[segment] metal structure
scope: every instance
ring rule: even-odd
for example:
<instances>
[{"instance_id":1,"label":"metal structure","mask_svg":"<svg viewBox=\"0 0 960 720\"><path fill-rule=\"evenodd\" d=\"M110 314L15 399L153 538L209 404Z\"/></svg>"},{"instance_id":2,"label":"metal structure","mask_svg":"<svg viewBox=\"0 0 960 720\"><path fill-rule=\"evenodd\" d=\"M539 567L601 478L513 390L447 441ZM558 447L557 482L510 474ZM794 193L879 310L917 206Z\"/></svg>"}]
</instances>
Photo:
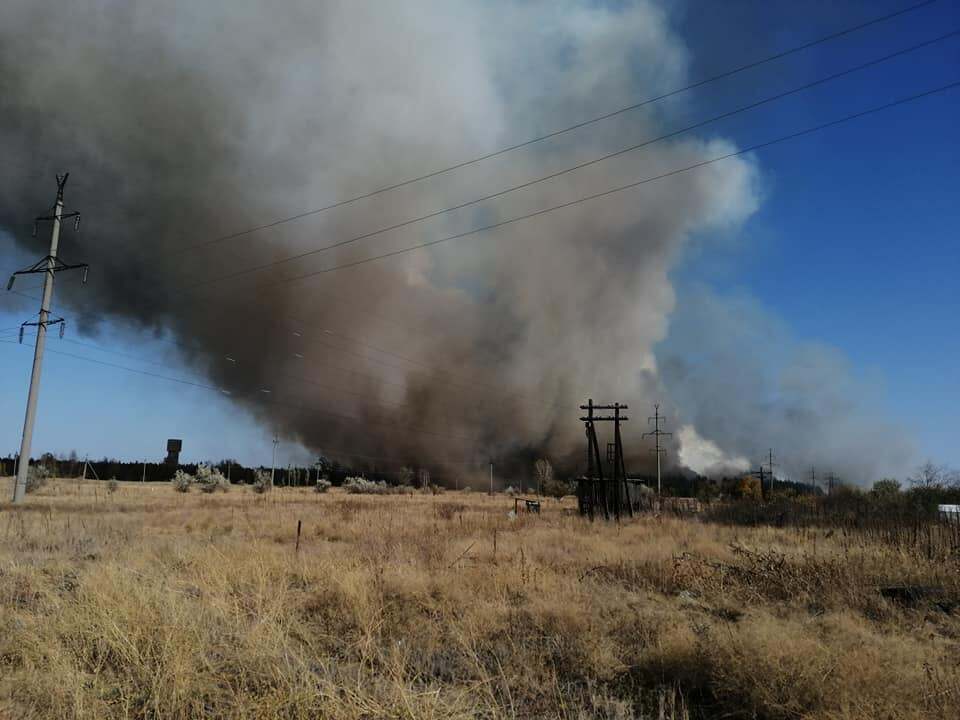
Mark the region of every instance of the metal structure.
<instances>
[{"instance_id":1,"label":"metal structure","mask_svg":"<svg viewBox=\"0 0 960 720\"><path fill-rule=\"evenodd\" d=\"M661 431L660 424L663 418L659 414L659 404L655 404L655 415L648 418L648 425L652 420L654 424L654 430L643 434L643 438L652 436L655 440L655 449L650 451L656 453L657 465L657 496L660 497L661 493L661 457L666 451L660 445L660 436L671 437L672 433Z\"/></svg>"},{"instance_id":2,"label":"metal structure","mask_svg":"<svg viewBox=\"0 0 960 720\"><path fill-rule=\"evenodd\" d=\"M50 314L56 272L79 269L83 270L82 282L86 283L88 267L87 263L67 264L58 258L59 235L62 220L74 218L74 229L79 230L80 212L63 213L63 192L70 173L56 176L57 192L52 215L35 218L34 237L41 222L52 222L52 229L48 255L26 269L14 272L9 279L7 290L11 290L18 276L43 273L44 277L41 304L37 320L25 322L20 326L20 342L22 342L24 327L35 326L37 330L33 363L26 410L13 499L14 503L20 502L25 498L33 433L47 330L49 326L59 325L59 333L63 336L65 322L63 318L51 319Z\"/></svg>"},{"instance_id":3,"label":"metal structure","mask_svg":"<svg viewBox=\"0 0 960 720\"><path fill-rule=\"evenodd\" d=\"M624 512L632 516L633 512L624 460L620 423L630 420L620 412L629 408L626 404L615 403L611 405L596 405L589 398L587 404L580 406L580 410L587 410L587 415L580 418L585 424L585 431L588 443L587 470L586 475L578 479L578 504L579 512L592 518L601 513L606 520L613 516L619 519ZM596 427L597 422L614 422L614 439L611 450L608 454L608 463L611 471L609 476L605 476ZM593 413L598 410L614 410L614 415L598 416Z\"/></svg>"}]
</instances>

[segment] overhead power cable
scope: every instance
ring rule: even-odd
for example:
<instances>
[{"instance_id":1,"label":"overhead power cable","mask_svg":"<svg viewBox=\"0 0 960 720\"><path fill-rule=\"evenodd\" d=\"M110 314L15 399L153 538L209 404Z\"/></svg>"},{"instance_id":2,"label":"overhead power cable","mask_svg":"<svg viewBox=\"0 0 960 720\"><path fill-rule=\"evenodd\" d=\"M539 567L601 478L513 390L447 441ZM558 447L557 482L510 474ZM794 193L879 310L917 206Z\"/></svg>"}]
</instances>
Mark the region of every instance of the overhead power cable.
<instances>
[{"instance_id":1,"label":"overhead power cable","mask_svg":"<svg viewBox=\"0 0 960 720\"><path fill-rule=\"evenodd\" d=\"M920 2L819 37L757 60L749 62L664 93L630 104L588 119L424 174L396 182L365 193L234 232L187 245L168 251L176 254L238 238L328 211L448 173L573 131L624 114L677 95L776 61L828 42L905 15L934 4L937 0L925 0Z\"/></svg>"},{"instance_id":2,"label":"overhead power cable","mask_svg":"<svg viewBox=\"0 0 960 720\"><path fill-rule=\"evenodd\" d=\"M239 393L189 379L175 377L83 356L63 351L50 349L51 353L128 372L173 382L184 385L207 390L231 397L242 397L264 395L260 400L266 403L319 414L361 424L384 424L395 426L395 421L365 417L361 418L281 400L273 395L272 389L266 388L251 389ZM440 437L445 439L469 442L474 442L477 438L466 436L452 435L424 429L418 426L412 426L418 433ZM20 343L10 340L0 339L0 343L21 347Z\"/></svg>"},{"instance_id":3,"label":"overhead power cable","mask_svg":"<svg viewBox=\"0 0 960 720\"><path fill-rule=\"evenodd\" d=\"M507 226L559 210L585 203L713 164L798 138L934 95L952 90L960 86L960 80L944 85L801 130L680 168L563 203L462 232L388 252L310 272L260 284L253 287L264 287L279 284L296 282L313 277L385 259Z\"/></svg>"},{"instance_id":4,"label":"overhead power cable","mask_svg":"<svg viewBox=\"0 0 960 720\"><path fill-rule=\"evenodd\" d=\"M325 273L356 266L435 245L508 225L561 209L640 186L641 185L702 167L793 139L925 97L955 88L960 83L955 82L934 89L903 98L809 128L713 158L632 183L554 206L471 230L430 241L405 248L289 278L284 278L279 282L294 282Z\"/></svg>"},{"instance_id":5,"label":"overhead power cable","mask_svg":"<svg viewBox=\"0 0 960 720\"><path fill-rule=\"evenodd\" d=\"M676 137L811 89L941 42L960 36L960 30L952 31L789 89L669 132L539 177L454 205L316 248L275 260L252 266L230 273L173 288L174 292L186 291L235 279L293 262L409 226L504 196L578 171Z\"/></svg>"},{"instance_id":6,"label":"overhead power cable","mask_svg":"<svg viewBox=\"0 0 960 720\"><path fill-rule=\"evenodd\" d=\"M437 383L462 390L479 389L497 396L546 408L567 409L565 405L528 397L518 391L512 391L468 379L464 380L436 379ZM318 365L379 383L407 388L408 384L326 361L295 352L291 357L312 365ZM458 378L456 374L447 370L434 368L428 364L333 331L323 330L323 334L344 339L383 354L397 358L429 370L435 374ZM320 346L338 353L354 356L395 370L406 371L402 366L321 341ZM139 356L105 348L101 346L63 337L62 341L82 345L104 352L126 357L150 364L166 366L166 363L147 360ZM170 344L182 350L193 350L195 346L171 339L155 338L156 341ZM243 359L242 354L230 352L222 358L233 364ZM315 381L289 374L281 373L289 379L320 386ZM326 386L327 390L364 397L370 397L352 391ZM79 313L79 315L98 319L99 315L91 313ZM291 322L304 325L303 321L292 318L286 318ZM9 328L12 338L20 328ZM405 407L406 403L390 403L398 407ZM318 343L316 339L305 338L309 342ZM65 316L66 321L75 322L71 317ZM303 333L297 332L298 336L303 337Z\"/></svg>"},{"instance_id":7,"label":"overhead power cable","mask_svg":"<svg viewBox=\"0 0 960 720\"><path fill-rule=\"evenodd\" d=\"M312 386L330 393L353 396L360 399L362 405L383 410L392 411L411 407L410 403L385 401L379 398L374 398L367 394L341 387L326 384L304 377L281 371L276 371L277 376L289 381ZM141 356L105 347L101 345L67 338L58 338L59 342L74 344L100 352L110 354L148 364L167 367L168 363L150 360ZM306 357L298 353L296 357L313 365L319 365L387 385L391 385L403 388L408 386L404 383L390 380L377 376ZM27 332L23 337L32 337L36 332ZM0 339L7 337L16 337L16 334L7 336L0 335ZM451 418L440 418L448 423ZM228 360L234 362L232 355ZM89 358L84 358L90 361L95 361Z\"/></svg>"}]
</instances>

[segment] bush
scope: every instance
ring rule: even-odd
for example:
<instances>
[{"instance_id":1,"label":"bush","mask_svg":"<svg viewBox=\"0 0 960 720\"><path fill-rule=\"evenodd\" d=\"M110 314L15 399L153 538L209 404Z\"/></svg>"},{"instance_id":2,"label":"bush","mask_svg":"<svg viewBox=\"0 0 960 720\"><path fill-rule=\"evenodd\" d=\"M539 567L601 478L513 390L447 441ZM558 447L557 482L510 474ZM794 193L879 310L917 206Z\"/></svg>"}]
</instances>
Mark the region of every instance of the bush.
<instances>
[{"instance_id":1,"label":"bush","mask_svg":"<svg viewBox=\"0 0 960 720\"><path fill-rule=\"evenodd\" d=\"M407 486L393 486L381 481L372 481L362 477L347 477L342 486L345 491L351 494L374 494L378 495L399 494L413 494L414 488Z\"/></svg>"},{"instance_id":2,"label":"bush","mask_svg":"<svg viewBox=\"0 0 960 720\"><path fill-rule=\"evenodd\" d=\"M171 480L172 485L175 491L183 493L189 492L191 486L194 482L194 477L190 474L184 471L178 469Z\"/></svg>"},{"instance_id":3,"label":"bush","mask_svg":"<svg viewBox=\"0 0 960 720\"><path fill-rule=\"evenodd\" d=\"M114 477L108 481L107 485L107 489L108 493L112 494L116 492L119 486L118 480Z\"/></svg>"},{"instance_id":4,"label":"bush","mask_svg":"<svg viewBox=\"0 0 960 720\"><path fill-rule=\"evenodd\" d=\"M220 471L217 469L202 464L197 467L196 481L203 493L212 493L218 490L225 492L229 490L230 484Z\"/></svg>"},{"instance_id":5,"label":"bush","mask_svg":"<svg viewBox=\"0 0 960 720\"><path fill-rule=\"evenodd\" d=\"M542 491L545 496L559 499L563 497L574 493L574 489L571 483L560 480L552 476L543 482Z\"/></svg>"},{"instance_id":6,"label":"bush","mask_svg":"<svg viewBox=\"0 0 960 720\"><path fill-rule=\"evenodd\" d=\"M504 492L508 495L510 496L514 496L519 494L518 490L512 486L508 486Z\"/></svg>"},{"instance_id":7,"label":"bush","mask_svg":"<svg viewBox=\"0 0 960 720\"><path fill-rule=\"evenodd\" d=\"M46 466L42 465L28 466L27 479L25 489L25 493L32 493L44 487L52 474Z\"/></svg>"},{"instance_id":8,"label":"bush","mask_svg":"<svg viewBox=\"0 0 960 720\"><path fill-rule=\"evenodd\" d=\"M273 486L271 480L271 473L265 470L256 470L254 474L254 481L251 488L256 494L262 494L271 490Z\"/></svg>"},{"instance_id":9,"label":"bush","mask_svg":"<svg viewBox=\"0 0 960 720\"><path fill-rule=\"evenodd\" d=\"M331 485L330 481L325 478L318 479L314 488L315 492L320 493L325 493L330 489Z\"/></svg>"},{"instance_id":10,"label":"bush","mask_svg":"<svg viewBox=\"0 0 960 720\"><path fill-rule=\"evenodd\" d=\"M344 480L343 487L349 494L386 494L388 490L387 484L383 482L372 481L362 477L348 477Z\"/></svg>"}]
</instances>

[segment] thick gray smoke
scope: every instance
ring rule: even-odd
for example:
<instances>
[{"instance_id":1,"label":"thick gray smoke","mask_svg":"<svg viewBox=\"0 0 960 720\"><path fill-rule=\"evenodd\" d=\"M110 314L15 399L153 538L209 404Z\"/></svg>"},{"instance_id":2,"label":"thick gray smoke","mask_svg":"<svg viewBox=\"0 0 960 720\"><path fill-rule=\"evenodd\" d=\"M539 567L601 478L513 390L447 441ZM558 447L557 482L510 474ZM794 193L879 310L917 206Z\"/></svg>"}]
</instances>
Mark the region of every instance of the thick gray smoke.
<instances>
[{"instance_id":1,"label":"thick gray smoke","mask_svg":"<svg viewBox=\"0 0 960 720\"><path fill-rule=\"evenodd\" d=\"M578 451L583 439L576 408L586 397L630 402L639 420L663 390L653 349L666 336L675 298L669 276L690 234L740 225L755 211L757 174L750 159L737 159L449 244L290 283L283 279L449 235L687 165L732 147L721 138L688 138L654 146L500 199L256 273L196 288L191 285L345 239L477 197L656 135L670 116L669 107L651 108L465 169L300 220L179 254L173 250L412 177L681 85L686 79L686 52L657 2L638 2L614 9L587 2L254 2L167 0L152 2L5 0L0 15L0 225L36 254L44 243L29 239L29 217L49 203L53 172L70 169L69 204L82 208L90 222L72 251L96 267L90 286L64 283L57 288L62 310L79 316L85 334L107 321L180 342L176 354L288 437L307 446L395 457L426 457L451 467L530 447L559 457ZM740 453L740 444L710 424L698 393L680 393L671 409L724 449ZM790 426L805 448L820 433L797 421ZM745 415L740 433L760 432L769 419ZM639 421L630 427L633 443L644 428Z\"/></svg>"}]
</instances>

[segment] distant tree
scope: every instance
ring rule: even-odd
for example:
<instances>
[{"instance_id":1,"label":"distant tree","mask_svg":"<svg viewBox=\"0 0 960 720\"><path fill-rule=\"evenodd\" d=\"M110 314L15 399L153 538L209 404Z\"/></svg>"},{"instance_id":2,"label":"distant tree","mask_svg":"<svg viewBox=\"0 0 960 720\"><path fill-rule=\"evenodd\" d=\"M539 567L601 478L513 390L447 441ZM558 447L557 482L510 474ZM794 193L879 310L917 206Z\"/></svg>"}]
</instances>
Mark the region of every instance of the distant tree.
<instances>
[{"instance_id":1,"label":"distant tree","mask_svg":"<svg viewBox=\"0 0 960 720\"><path fill-rule=\"evenodd\" d=\"M559 499L565 496L573 494L574 488L571 483L560 480L552 475L543 485L543 495Z\"/></svg>"},{"instance_id":2,"label":"distant tree","mask_svg":"<svg viewBox=\"0 0 960 720\"><path fill-rule=\"evenodd\" d=\"M960 485L960 473L943 465L937 465L929 459L917 468L908 481L912 486L933 489L941 489L947 487Z\"/></svg>"},{"instance_id":3,"label":"distant tree","mask_svg":"<svg viewBox=\"0 0 960 720\"><path fill-rule=\"evenodd\" d=\"M271 473L264 469L257 469L254 474L254 482L252 483L251 490L259 495L270 491L273 487L271 479Z\"/></svg>"},{"instance_id":4,"label":"distant tree","mask_svg":"<svg viewBox=\"0 0 960 720\"><path fill-rule=\"evenodd\" d=\"M760 485L759 479L748 475L741 478L737 487L737 493L741 499L760 502L763 497L762 489Z\"/></svg>"},{"instance_id":5,"label":"distant tree","mask_svg":"<svg viewBox=\"0 0 960 720\"><path fill-rule=\"evenodd\" d=\"M893 498L899 495L901 487L900 482L894 479L888 478L884 478L874 483L870 493L874 498L884 500Z\"/></svg>"},{"instance_id":6,"label":"distant tree","mask_svg":"<svg viewBox=\"0 0 960 720\"><path fill-rule=\"evenodd\" d=\"M398 485L408 486L412 484L415 474L412 468L405 466L398 471Z\"/></svg>"},{"instance_id":7,"label":"distant tree","mask_svg":"<svg viewBox=\"0 0 960 720\"><path fill-rule=\"evenodd\" d=\"M543 495L547 487L551 482L553 478L553 468L548 459L540 458L534 464L534 474L537 484L537 491L538 495Z\"/></svg>"},{"instance_id":8,"label":"distant tree","mask_svg":"<svg viewBox=\"0 0 960 720\"><path fill-rule=\"evenodd\" d=\"M426 490L430 487L430 471L422 467L419 471L419 482L421 489Z\"/></svg>"}]
</instances>

